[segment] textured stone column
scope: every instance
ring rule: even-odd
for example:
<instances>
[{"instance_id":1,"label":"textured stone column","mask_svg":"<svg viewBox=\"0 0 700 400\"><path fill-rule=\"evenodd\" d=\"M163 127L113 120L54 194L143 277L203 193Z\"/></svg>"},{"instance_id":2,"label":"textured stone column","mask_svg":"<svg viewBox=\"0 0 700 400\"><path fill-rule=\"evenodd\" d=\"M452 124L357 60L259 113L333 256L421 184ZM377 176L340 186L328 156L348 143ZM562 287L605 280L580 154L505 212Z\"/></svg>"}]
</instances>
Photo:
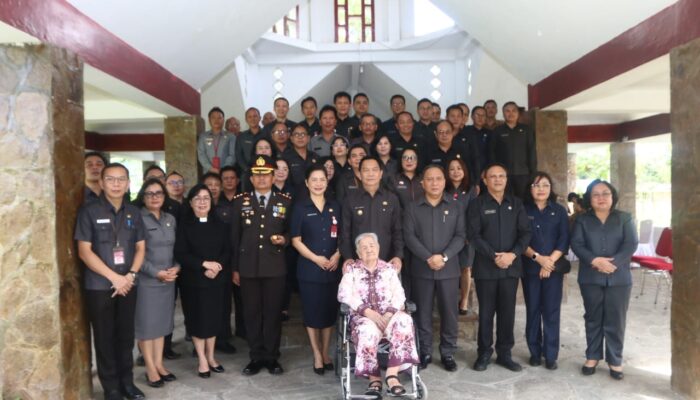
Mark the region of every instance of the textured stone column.
<instances>
[{"instance_id":1,"label":"textured stone column","mask_svg":"<svg viewBox=\"0 0 700 400\"><path fill-rule=\"evenodd\" d=\"M9 399L74 399L89 398L91 393L90 358L90 338L83 307L80 276L81 270L72 238L77 210L82 200L84 139L82 62L69 52L48 46L36 45L22 47L2 45L0 51L0 178L3 188L0 192L0 377L1 397Z\"/></svg>"},{"instance_id":2,"label":"textured stone column","mask_svg":"<svg viewBox=\"0 0 700 400\"><path fill-rule=\"evenodd\" d=\"M617 206L620 210L630 212L634 217L636 214L636 169L635 171L636 162L635 143L631 142L625 142L621 143L612 143L610 146L610 171L611 183L617 190L619 194L619 202Z\"/></svg>"},{"instance_id":3,"label":"textured stone column","mask_svg":"<svg viewBox=\"0 0 700 400\"><path fill-rule=\"evenodd\" d=\"M671 324L672 346L672 374L671 381L673 389L693 399L700 398L700 314L700 185L700 113L700 96L700 40L695 40L685 45L673 49L670 56L671 68L671 99L672 163L672 216L674 267L673 278Z\"/></svg>"},{"instance_id":4,"label":"textured stone column","mask_svg":"<svg viewBox=\"0 0 700 400\"><path fill-rule=\"evenodd\" d=\"M567 144L568 139L567 126L567 115L566 111L548 111L536 110L530 113L532 117L532 126L536 133L538 169L542 171L546 172L552 176L554 188L559 198L560 203L565 204L568 185L567 184L567 170L568 166L567 157Z\"/></svg>"},{"instance_id":5,"label":"textured stone column","mask_svg":"<svg viewBox=\"0 0 700 400\"><path fill-rule=\"evenodd\" d=\"M576 166L576 153L567 153L567 195L572 192L576 192L577 173ZM564 195L564 193L561 194Z\"/></svg>"},{"instance_id":6,"label":"textured stone column","mask_svg":"<svg viewBox=\"0 0 700 400\"><path fill-rule=\"evenodd\" d=\"M165 158L166 166L168 171L177 171L184 176L186 188L191 187L196 184L200 175L199 166L197 160L197 134L204 131L204 120L198 116L185 116L183 117L169 117L164 120L164 132Z\"/></svg>"}]
</instances>

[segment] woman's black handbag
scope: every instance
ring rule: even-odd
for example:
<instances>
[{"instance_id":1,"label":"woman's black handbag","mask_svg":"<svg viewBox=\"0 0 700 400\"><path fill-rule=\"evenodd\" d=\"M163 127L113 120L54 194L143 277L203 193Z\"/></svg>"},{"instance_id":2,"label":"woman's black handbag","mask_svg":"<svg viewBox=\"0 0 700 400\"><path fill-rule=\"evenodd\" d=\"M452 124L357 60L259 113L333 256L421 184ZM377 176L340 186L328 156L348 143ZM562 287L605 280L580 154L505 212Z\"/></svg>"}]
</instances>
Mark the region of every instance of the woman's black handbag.
<instances>
[{"instance_id":1,"label":"woman's black handbag","mask_svg":"<svg viewBox=\"0 0 700 400\"><path fill-rule=\"evenodd\" d=\"M571 262L563 256L562 256L554 263L554 267L555 267L554 271L559 273L566 274L570 272L571 270Z\"/></svg>"}]
</instances>

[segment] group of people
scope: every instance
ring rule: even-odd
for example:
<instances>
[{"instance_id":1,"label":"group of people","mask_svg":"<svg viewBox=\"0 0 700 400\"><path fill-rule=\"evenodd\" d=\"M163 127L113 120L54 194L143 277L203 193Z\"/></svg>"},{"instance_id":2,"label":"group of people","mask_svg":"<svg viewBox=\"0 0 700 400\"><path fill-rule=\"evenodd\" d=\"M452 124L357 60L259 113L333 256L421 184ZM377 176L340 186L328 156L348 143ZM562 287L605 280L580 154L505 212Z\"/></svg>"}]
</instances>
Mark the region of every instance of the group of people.
<instances>
[{"instance_id":1,"label":"group of people","mask_svg":"<svg viewBox=\"0 0 700 400\"><path fill-rule=\"evenodd\" d=\"M535 133L521 121L521 109L512 101L503 106L504 121L495 120L497 105L492 99L470 111L466 103L447 107L445 121L429 99L419 100L416 121L399 94L390 99L393 118L383 122L369 112L369 97L341 92L317 114L317 101L309 96L300 103L305 120L297 124L286 118L290 106L284 97L274 100L275 119L261 126L259 110L251 108L245 112L248 131L233 133L224 130L224 112L215 106L209 113L210 130L199 135L198 150L202 179L186 192L183 176L154 166L144 172L144 182L133 204L128 200L129 172L122 164L109 164L96 152L85 156L86 190L75 233L79 254L86 266L85 287L89 319L93 328L98 374L107 399L144 397L133 382L131 350L136 337L145 364L147 385L157 388L177 378L164 367L163 358L178 357L170 345L176 296L180 295L187 334L194 344L198 376L206 378L225 369L216 359L216 351L235 352L230 318L235 315L235 334L248 340L250 361L241 372L251 376L266 368L272 375L285 372L279 361L282 323L288 317L289 295L298 288L304 321L313 353L313 371L320 375L334 368L329 348L340 302L350 305L352 337L357 350L355 374L370 379L366 394L381 398L383 384L376 354L380 339L388 339L390 348L385 382L390 395L405 394L398 373L415 364L427 369L433 358L433 311L435 298L440 319L439 361L447 371L455 371L459 314L470 314L478 319L478 347L473 369L486 370L496 349L496 363L515 372L522 368L512 357L517 286L522 280L527 310L526 334L531 365L557 369L563 276L571 268L565 257L571 247L580 260L579 282L584 300L587 349L582 373L591 375L604 354L613 378L621 379L625 318L631 285L630 258L636 247L636 229L629 214L616 210L617 192L608 182L594 181L588 188L571 230L566 209L558 204L551 176L536 169ZM468 301L473 279L478 300L478 312L471 310ZM406 299L417 304L413 318L403 311Z\"/></svg>"}]
</instances>

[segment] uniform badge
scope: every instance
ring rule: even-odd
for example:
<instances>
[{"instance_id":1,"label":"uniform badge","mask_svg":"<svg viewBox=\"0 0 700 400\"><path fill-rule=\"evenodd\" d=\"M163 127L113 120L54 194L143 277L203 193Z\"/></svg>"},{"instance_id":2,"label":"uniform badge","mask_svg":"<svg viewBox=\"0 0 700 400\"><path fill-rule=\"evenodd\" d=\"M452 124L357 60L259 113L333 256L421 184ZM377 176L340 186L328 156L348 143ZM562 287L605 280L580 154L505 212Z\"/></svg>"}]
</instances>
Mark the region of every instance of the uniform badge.
<instances>
[{"instance_id":1,"label":"uniform badge","mask_svg":"<svg viewBox=\"0 0 700 400\"><path fill-rule=\"evenodd\" d=\"M246 200L243 201L242 205L245 206L250 206L250 201L246 199Z\"/></svg>"},{"instance_id":2,"label":"uniform badge","mask_svg":"<svg viewBox=\"0 0 700 400\"><path fill-rule=\"evenodd\" d=\"M357 210L357 215L361 215L359 216L363 215L363 210L359 209L361 210Z\"/></svg>"},{"instance_id":3,"label":"uniform badge","mask_svg":"<svg viewBox=\"0 0 700 400\"><path fill-rule=\"evenodd\" d=\"M508 210L512 210L512 206L508 206Z\"/></svg>"},{"instance_id":4,"label":"uniform badge","mask_svg":"<svg viewBox=\"0 0 700 400\"><path fill-rule=\"evenodd\" d=\"M168 222L167 224L166 222L166 226L169 227L172 225Z\"/></svg>"},{"instance_id":5,"label":"uniform badge","mask_svg":"<svg viewBox=\"0 0 700 400\"><path fill-rule=\"evenodd\" d=\"M331 212L332 214L333 210L332 208L331 208L329 208L329 212Z\"/></svg>"},{"instance_id":6,"label":"uniform badge","mask_svg":"<svg viewBox=\"0 0 700 400\"><path fill-rule=\"evenodd\" d=\"M388 204L388 202L387 201L383 201L382 204L383 206L387 206Z\"/></svg>"},{"instance_id":7,"label":"uniform badge","mask_svg":"<svg viewBox=\"0 0 700 400\"><path fill-rule=\"evenodd\" d=\"M205 139L206 144L209 146L211 146L213 143L213 138L209 137Z\"/></svg>"},{"instance_id":8,"label":"uniform badge","mask_svg":"<svg viewBox=\"0 0 700 400\"><path fill-rule=\"evenodd\" d=\"M246 225L250 225L252 223L250 219L246 219L245 222Z\"/></svg>"},{"instance_id":9,"label":"uniform badge","mask_svg":"<svg viewBox=\"0 0 700 400\"><path fill-rule=\"evenodd\" d=\"M445 215L448 215L449 213L448 209L447 211L446 209L444 212Z\"/></svg>"},{"instance_id":10,"label":"uniform badge","mask_svg":"<svg viewBox=\"0 0 700 400\"><path fill-rule=\"evenodd\" d=\"M399 181L399 185L404 185L404 181Z\"/></svg>"}]
</instances>

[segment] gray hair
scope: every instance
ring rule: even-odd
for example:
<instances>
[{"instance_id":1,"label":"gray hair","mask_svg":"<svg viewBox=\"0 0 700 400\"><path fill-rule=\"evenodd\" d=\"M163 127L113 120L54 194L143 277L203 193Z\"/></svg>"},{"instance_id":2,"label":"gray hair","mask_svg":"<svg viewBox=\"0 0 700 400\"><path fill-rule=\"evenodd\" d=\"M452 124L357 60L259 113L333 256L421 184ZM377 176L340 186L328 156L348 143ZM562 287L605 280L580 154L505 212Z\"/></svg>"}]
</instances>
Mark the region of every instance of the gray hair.
<instances>
[{"instance_id":1,"label":"gray hair","mask_svg":"<svg viewBox=\"0 0 700 400\"><path fill-rule=\"evenodd\" d=\"M366 233L362 233L357 236L354 242L356 249L358 246L360 241L368 237L372 238L377 244L379 244L378 240L378 236L375 233L371 232L364 232Z\"/></svg>"}]
</instances>

